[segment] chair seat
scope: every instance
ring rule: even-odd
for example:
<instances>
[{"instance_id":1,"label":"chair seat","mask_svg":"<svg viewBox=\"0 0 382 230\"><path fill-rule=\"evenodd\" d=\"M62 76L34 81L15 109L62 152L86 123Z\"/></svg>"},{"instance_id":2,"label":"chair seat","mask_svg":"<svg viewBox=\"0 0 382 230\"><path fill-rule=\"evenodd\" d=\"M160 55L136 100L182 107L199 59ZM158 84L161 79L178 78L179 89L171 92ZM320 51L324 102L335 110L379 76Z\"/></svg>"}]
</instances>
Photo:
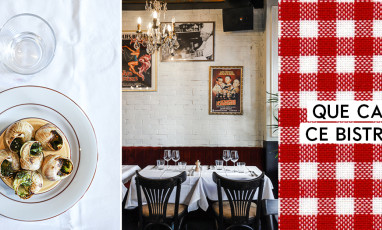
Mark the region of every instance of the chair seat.
<instances>
[{"instance_id":1,"label":"chair seat","mask_svg":"<svg viewBox=\"0 0 382 230\"><path fill-rule=\"evenodd\" d=\"M227 219L231 219L232 215L231 214L231 210L230 206L229 201L223 201L223 217ZM251 205L249 215L249 219L254 218L256 215L257 206L256 203L252 202ZM215 202L212 204L212 208L216 215L218 216L219 214L219 202Z\"/></svg>"},{"instance_id":2,"label":"chair seat","mask_svg":"<svg viewBox=\"0 0 382 230\"><path fill-rule=\"evenodd\" d=\"M170 218L174 217L175 211L175 204L168 203L167 206L166 214L166 218ZM187 210L187 206L182 204L179 204L178 212L178 216L180 216ZM142 210L143 216L149 217L149 210L148 205L144 205L142 206Z\"/></svg>"}]
</instances>

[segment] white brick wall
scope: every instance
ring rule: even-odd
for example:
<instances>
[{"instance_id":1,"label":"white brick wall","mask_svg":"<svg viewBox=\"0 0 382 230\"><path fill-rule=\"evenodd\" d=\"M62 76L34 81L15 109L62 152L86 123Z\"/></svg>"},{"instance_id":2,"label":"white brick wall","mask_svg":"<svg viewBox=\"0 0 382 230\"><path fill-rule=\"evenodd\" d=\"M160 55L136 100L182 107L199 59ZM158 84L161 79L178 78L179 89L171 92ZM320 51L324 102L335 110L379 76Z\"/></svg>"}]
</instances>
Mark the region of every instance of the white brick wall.
<instances>
[{"instance_id":1,"label":"white brick wall","mask_svg":"<svg viewBox=\"0 0 382 230\"><path fill-rule=\"evenodd\" d=\"M264 108L266 99L265 90L265 32L258 32L263 25L262 11L255 10L255 30L248 32L223 32L222 17L222 10L186 10L182 11L168 11L166 17L169 21L174 15L177 21L216 21L215 50L215 62L158 62L158 92L123 92L122 97L123 104L122 108L123 146L262 146L265 118ZM243 97L244 115L208 115L208 100L209 66L237 66L244 66L244 93ZM148 13L143 11L123 11L123 30L135 30L137 17L142 16L143 25L147 25L149 21Z\"/></svg>"}]
</instances>

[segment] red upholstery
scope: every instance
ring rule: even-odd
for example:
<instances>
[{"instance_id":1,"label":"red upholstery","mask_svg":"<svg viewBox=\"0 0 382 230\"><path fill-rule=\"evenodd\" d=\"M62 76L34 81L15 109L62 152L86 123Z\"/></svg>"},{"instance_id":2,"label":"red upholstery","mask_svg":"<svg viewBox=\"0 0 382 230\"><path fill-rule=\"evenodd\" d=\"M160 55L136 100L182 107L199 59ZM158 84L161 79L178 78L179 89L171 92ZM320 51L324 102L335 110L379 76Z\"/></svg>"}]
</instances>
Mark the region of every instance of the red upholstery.
<instances>
[{"instance_id":1,"label":"red upholstery","mask_svg":"<svg viewBox=\"0 0 382 230\"><path fill-rule=\"evenodd\" d=\"M222 159L222 154L223 150L227 149L232 150L237 150L239 154L239 162L246 162L246 165L252 165L257 167L262 170L264 169L264 153L263 148L259 147L122 147L122 165L139 165L142 169L148 165L155 165L157 159L163 159L163 154L165 149L175 150L179 150L181 158L180 161L186 161L188 165L194 164L196 160L200 161L202 165L214 165L216 159ZM233 165L233 163L229 161L228 165ZM172 161L170 161L170 165L175 163Z\"/></svg>"}]
</instances>

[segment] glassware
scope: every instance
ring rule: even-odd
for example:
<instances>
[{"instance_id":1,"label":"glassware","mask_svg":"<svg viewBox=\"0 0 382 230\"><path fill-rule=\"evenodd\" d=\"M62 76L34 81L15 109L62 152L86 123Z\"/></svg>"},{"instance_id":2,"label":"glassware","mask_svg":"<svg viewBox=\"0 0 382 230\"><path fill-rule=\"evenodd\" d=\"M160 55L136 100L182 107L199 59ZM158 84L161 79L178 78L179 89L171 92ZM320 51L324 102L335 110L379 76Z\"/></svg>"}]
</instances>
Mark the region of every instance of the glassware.
<instances>
[{"instance_id":1,"label":"glassware","mask_svg":"<svg viewBox=\"0 0 382 230\"><path fill-rule=\"evenodd\" d=\"M239 174L240 173L244 173L245 169L245 164L246 166L245 162L237 162L237 166Z\"/></svg>"},{"instance_id":2,"label":"glassware","mask_svg":"<svg viewBox=\"0 0 382 230\"><path fill-rule=\"evenodd\" d=\"M178 166L179 170L186 170L187 162L178 162Z\"/></svg>"},{"instance_id":3,"label":"glassware","mask_svg":"<svg viewBox=\"0 0 382 230\"><path fill-rule=\"evenodd\" d=\"M228 161L231 160L231 155L230 150L223 150L223 159L226 163L226 166L228 166Z\"/></svg>"},{"instance_id":4,"label":"glassware","mask_svg":"<svg viewBox=\"0 0 382 230\"><path fill-rule=\"evenodd\" d=\"M223 160L215 160L216 168L218 170L222 170L223 168L224 163Z\"/></svg>"},{"instance_id":5,"label":"glassware","mask_svg":"<svg viewBox=\"0 0 382 230\"><path fill-rule=\"evenodd\" d=\"M176 162L180 160L180 157L179 150L173 150L172 153L172 159L175 163L176 166Z\"/></svg>"},{"instance_id":6,"label":"glassware","mask_svg":"<svg viewBox=\"0 0 382 230\"><path fill-rule=\"evenodd\" d=\"M169 166L169 161L170 161L172 157L171 152L171 150L164 150L164 159L167 163L167 169Z\"/></svg>"},{"instance_id":7,"label":"glassware","mask_svg":"<svg viewBox=\"0 0 382 230\"><path fill-rule=\"evenodd\" d=\"M165 161L166 160L157 160L157 167L159 170L164 169Z\"/></svg>"},{"instance_id":8,"label":"glassware","mask_svg":"<svg viewBox=\"0 0 382 230\"><path fill-rule=\"evenodd\" d=\"M1 61L7 69L20 74L33 74L38 72L48 66L54 57L56 45L56 40L54 32L51 26L42 18L36 15L24 13L26 14L22 14L16 15L9 19L0 30Z\"/></svg>"},{"instance_id":9,"label":"glassware","mask_svg":"<svg viewBox=\"0 0 382 230\"><path fill-rule=\"evenodd\" d=\"M235 167L235 162L237 162L239 160L239 156L238 151L234 150L232 150L231 153L231 160L234 164Z\"/></svg>"}]
</instances>

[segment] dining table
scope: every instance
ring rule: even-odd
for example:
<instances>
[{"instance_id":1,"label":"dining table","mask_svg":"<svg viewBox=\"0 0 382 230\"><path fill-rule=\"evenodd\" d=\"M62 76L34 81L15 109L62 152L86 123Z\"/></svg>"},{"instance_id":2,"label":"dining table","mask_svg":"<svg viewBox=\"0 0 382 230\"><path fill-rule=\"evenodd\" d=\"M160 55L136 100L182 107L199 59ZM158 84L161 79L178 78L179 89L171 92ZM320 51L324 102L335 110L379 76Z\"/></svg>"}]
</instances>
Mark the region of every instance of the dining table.
<instances>
[{"instance_id":1,"label":"dining table","mask_svg":"<svg viewBox=\"0 0 382 230\"><path fill-rule=\"evenodd\" d=\"M120 49L121 19L121 1L111 1L95 0L89 1L67 0L48 1L42 0L1 0L0 5L0 28L10 18L18 14L25 13L35 14L46 20L55 32L56 44L55 54L51 63L40 72L30 75L22 75L11 72L0 63L0 92L15 87L30 85L52 89L72 99L87 115L93 126L97 141L97 150L93 153L98 159L96 171L92 182L87 191L78 202L65 212L60 215L44 220L29 222L19 221L8 218L0 214L0 229L56 230L99 229L120 229L120 195L121 181L113 178L120 178L121 153L120 130L121 82L117 79L120 75L121 55ZM74 183L81 183L76 177ZM89 159L80 159L84 162Z\"/></svg>"},{"instance_id":2,"label":"dining table","mask_svg":"<svg viewBox=\"0 0 382 230\"><path fill-rule=\"evenodd\" d=\"M194 211L200 208L205 211L209 208L209 204L208 200L213 201L217 201L218 199L217 186L212 177L213 171L220 175L227 178L237 180L247 180L254 179L261 175L262 171L256 166L246 166L240 173L235 166L224 166L221 170L212 165L203 165L198 172L195 171L196 165L187 165L185 169L181 169L177 166L174 165L166 166L162 169L158 169L158 167L153 165L149 165L139 172L143 177L153 179L161 179L173 177L185 171L187 174L187 179L181 184L180 203L188 206L188 212ZM133 209L138 206L137 191L135 180L135 175L131 180L126 202L125 209ZM264 178L264 182L262 199L274 199L273 191L273 186L271 181L265 174ZM175 195L176 191L174 190L169 199L169 203L175 203ZM142 192L142 203L146 203L145 197ZM225 193L223 193L223 200L227 200ZM254 196L254 197L258 197L258 188Z\"/></svg>"}]
</instances>

